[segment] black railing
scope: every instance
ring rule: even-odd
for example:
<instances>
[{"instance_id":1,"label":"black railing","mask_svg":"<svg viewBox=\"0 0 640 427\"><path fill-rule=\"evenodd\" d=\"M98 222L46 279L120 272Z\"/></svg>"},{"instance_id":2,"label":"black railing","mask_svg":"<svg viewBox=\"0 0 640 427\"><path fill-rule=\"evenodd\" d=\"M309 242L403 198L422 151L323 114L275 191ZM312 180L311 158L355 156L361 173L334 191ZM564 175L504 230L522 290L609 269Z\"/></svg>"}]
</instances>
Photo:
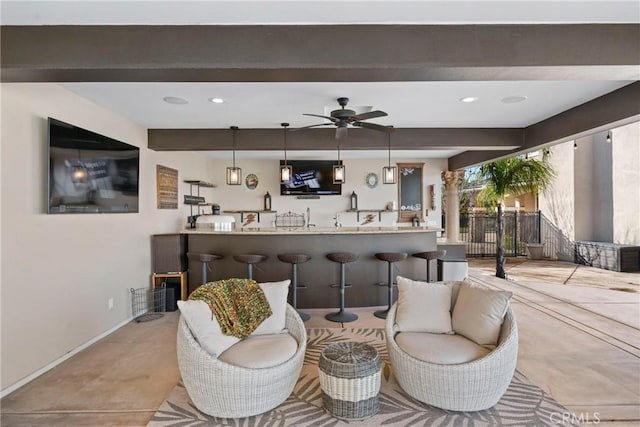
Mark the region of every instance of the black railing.
<instances>
[{"instance_id":1,"label":"black railing","mask_svg":"<svg viewBox=\"0 0 640 427\"><path fill-rule=\"evenodd\" d=\"M539 211L536 212L505 212L503 216L504 224L504 231L503 242L506 256L526 256L526 243L540 243L544 244L543 254L545 258L564 260L574 262L575 243L566 236ZM467 257L492 257L496 256L497 247L496 242L496 215L475 213L460 216L460 239L466 243ZM442 224L446 228L445 219L443 215Z\"/></svg>"}]
</instances>

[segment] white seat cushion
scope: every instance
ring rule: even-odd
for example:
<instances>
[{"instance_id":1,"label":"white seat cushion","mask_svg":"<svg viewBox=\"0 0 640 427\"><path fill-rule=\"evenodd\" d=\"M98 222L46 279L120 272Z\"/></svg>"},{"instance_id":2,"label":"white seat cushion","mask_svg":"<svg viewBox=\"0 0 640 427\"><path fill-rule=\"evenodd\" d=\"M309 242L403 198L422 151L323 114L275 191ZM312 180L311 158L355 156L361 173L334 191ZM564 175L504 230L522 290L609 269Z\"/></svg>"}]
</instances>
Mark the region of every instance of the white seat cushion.
<instances>
[{"instance_id":1,"label":"white seat cushion","mask_svg":"<svg viewBox=\"0 0 640 427\"><path fill-rule=\"evenodd\" d=\"M397 280L398 286L398 295L396 321L399 331L406 332L420 332L453 334L450 311L452 288L440 282L429 283L413 280L398 276Z\"/></svg>"},{"instance_id":2,"label":"white seat cushion","mask_svg":"<svg viewBox=\"0 0 640 427\"><path fill-rule=\"evenodd\" d=\"M266 319L253 331L251 335L278 334L284 330L286 321L286 310L290 279L279 282L274 282L258 283L265 295L273 313Z\"/></svg>"},{"instance_id":3,"label":"white seat cushion","mask_svg":"<svg viewBox=\"0 0 640 427\"><path fill-rule=\"evenodd\" d=\"M452 315L452 327L456 334L462 335L485 347L492 349L497 346L500 332L512 293L507 291L495 290L464 283L460 285L458 297Z\"/></svg>"},{"instance_id":4,"label":"white seat cushion","mask_svg":"<svg viewBox=\"0 0 640 427\"><path fill-rule=\"evenodd\" d=\"M282 334L259 335L251 335L230 347L217 357L220 361L237 366L255 369L273 367L287 361L296 353L298 346L297 340L288 333L280 333Z\"/></svg>"},{"instance_id":5,"label":"white seat cushion","mask_svg":"<svg viewBox=\"0 0 640 427\"><path fill-rule=\"evenodd\" d=\"M489 350L460 335L437 334L409 332L401 332L396 335L395 340L398 345L404 352L417 359L431 363L448 365L466 363L483 357L489 353Z\"/></svg>"}]
</instances>

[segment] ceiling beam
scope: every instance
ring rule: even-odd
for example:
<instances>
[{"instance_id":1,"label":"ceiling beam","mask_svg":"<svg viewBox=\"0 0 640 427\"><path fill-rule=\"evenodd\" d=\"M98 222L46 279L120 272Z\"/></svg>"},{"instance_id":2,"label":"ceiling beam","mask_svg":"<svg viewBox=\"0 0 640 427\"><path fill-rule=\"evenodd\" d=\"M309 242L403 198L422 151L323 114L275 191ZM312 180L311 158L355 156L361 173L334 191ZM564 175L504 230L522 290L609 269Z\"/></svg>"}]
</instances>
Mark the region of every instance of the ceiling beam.
<instances>
[{"instance_id":1,"label":"ceiling beam","mask_svg":"<svg viewBox=\"0 0 640 427\"><path fill-rule=\"evenodd\" d=\"M397 128L391 135L391 145L393 150L436 150L511 149L522 146L522 130L505 128L500 129L482 128ZM288 131L286 147L290 150L320 150L337 148L338 141L342 150L371 150L388 148L387 134L365 129L349 129L347 137L336 141L334 128L328 129L309 129L297 131ZM148 148L158 151L208 151L231 150L233 142L232 131L228 129L148 129ZM239 129L236 135L236 150L282 150L284 146L284 138L282 129Z\"/></svg>"},{"instance_id":2,"label":"ceiling beam","mask_svg":"<svg viewBox=\"0 0 640 427\"><path fill-rule=\"evenodd\" d=\"M500 152L494 151L470 151L451 157L448 162L450 170L462 169L500 158L510 156L522 152L533 151L551 145L585 136L589 134L616 127L639 120L640 114L640 82L635 82L626 86L527 127L523 129L523 141L519 148Z\"/></svg>"},{"instance_id":3,"label":"ceiling beam","mask_svg":"<svg viewBox=\"0 0 640 427\"><path fill-rule=\"evenodd\" d=\"M163 81L204 82L415 81L494 80L546 80L587 79L632 80L640 78L638 48L640 24L562 24L558 25L389 25L253 26L116 26L2 26L0 37L1 78L3 82L120 82Z\"/></svg>"}]
</instances>

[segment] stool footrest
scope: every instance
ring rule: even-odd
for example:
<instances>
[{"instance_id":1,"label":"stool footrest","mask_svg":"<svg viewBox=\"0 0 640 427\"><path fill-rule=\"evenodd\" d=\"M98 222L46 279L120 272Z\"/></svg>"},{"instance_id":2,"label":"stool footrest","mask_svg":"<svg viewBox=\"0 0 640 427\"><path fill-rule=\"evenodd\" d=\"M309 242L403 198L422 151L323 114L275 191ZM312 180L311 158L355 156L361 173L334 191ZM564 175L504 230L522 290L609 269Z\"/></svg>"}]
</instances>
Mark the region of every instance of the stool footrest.
<instances>
[{"instance_id":1,"label":"stool footrest","mask_svg":"<svg viewBox=\"0 0 640 427\"><path fill-rule=\"evenodd\" d=\"M380 282L378 283L374 283L373 286L379 286L388 287L388 283L384 282ZM395 282L393 282L392 285L393 287L397 287L397 283Z\"/></svg>"},{"instance_id":2,"label":"stool footrest","mask_svg":"<svg viewBox=\"0 0 640 427\"><path fill-rule=\"evenodd\" d=\"M331 286L329 287L336 288L340 288L340 285L338 284L332 284L328 286ZM350 284L345 284L345 288L350 288L353 286Z\"/></svg>"},{"instance_id":3,"label":"stool footrest","mask_svg":"<svg viewBox=\"0 0 640 427\"><path fill-rule=\"evenodd\" d=\"M307 289L307 286L303 285L300 285L296 286L296 289Z\"/></svg>"}]
</instances>

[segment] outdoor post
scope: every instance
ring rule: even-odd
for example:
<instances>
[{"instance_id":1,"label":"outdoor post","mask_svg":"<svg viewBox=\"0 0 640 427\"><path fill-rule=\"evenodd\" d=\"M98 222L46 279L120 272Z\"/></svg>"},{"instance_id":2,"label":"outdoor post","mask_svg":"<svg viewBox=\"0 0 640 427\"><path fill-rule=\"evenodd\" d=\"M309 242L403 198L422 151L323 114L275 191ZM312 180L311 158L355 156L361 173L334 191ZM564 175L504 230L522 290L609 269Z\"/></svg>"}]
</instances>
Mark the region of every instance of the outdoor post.
<instances>
[{"instance_id":1,"label":"outdoor post","mask_svg":"<svg viewBox=\"0 0 640 427\"><path fill-rule=\"evenodd\" d=\"M442 171L442 178L445 183L446 205L446 222L445 236L447 240L452 242L459 241L459 233L460 227L459 223L460 219L459 208L459 200L458 187L464 176L464 170L457 170L455 171Z\"/></svg>"}]
</instances>

